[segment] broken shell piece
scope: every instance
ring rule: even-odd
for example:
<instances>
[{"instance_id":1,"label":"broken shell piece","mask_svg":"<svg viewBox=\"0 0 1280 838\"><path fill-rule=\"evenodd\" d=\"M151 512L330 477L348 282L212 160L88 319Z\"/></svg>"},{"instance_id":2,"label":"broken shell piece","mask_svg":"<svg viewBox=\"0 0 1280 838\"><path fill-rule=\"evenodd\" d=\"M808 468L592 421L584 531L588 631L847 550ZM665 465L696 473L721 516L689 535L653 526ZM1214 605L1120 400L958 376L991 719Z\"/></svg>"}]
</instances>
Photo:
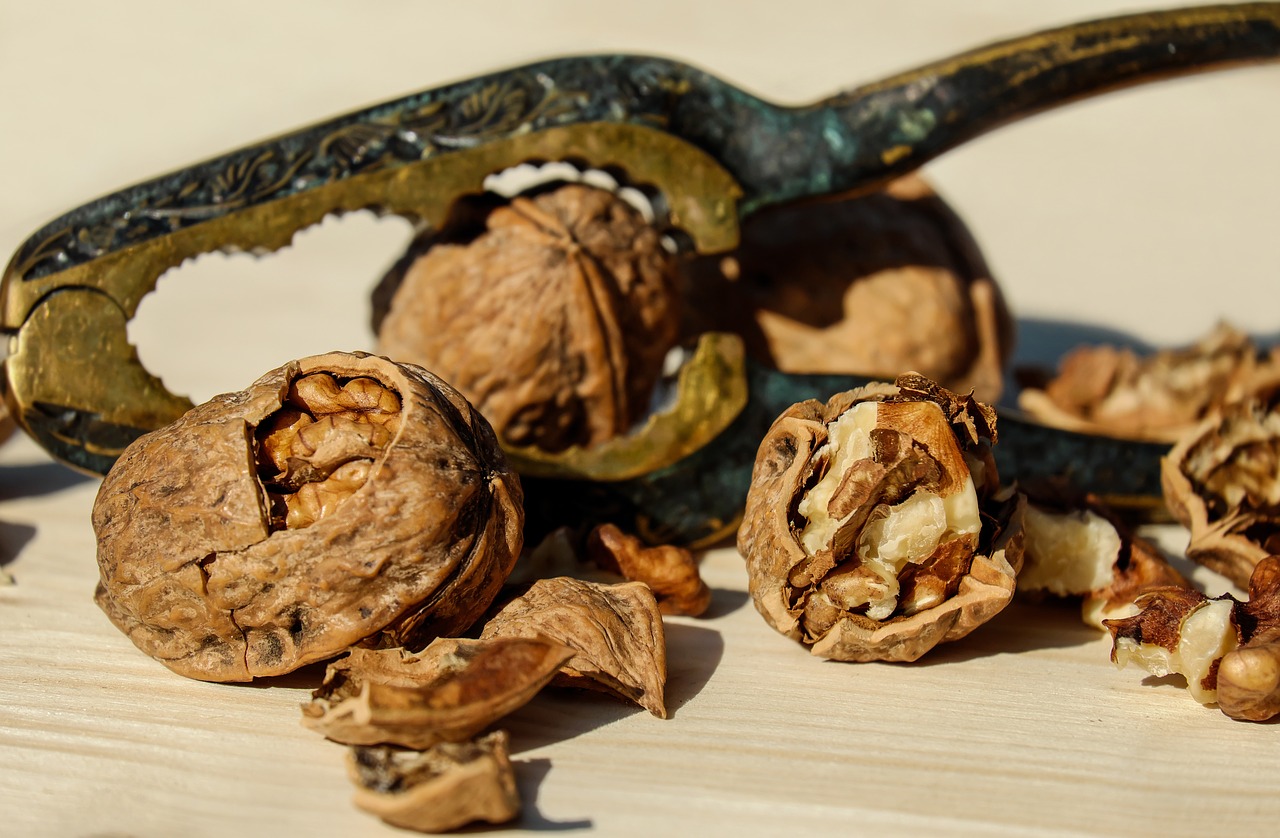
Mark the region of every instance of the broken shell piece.
<instances>
[{"instance_id":1,"label":"broken shell piece","mask_svg":"<svg viewBox=\"0 0 1280 838\"><path fill-rule=\"evenodd\" d=\"M1189 582L1169 564L1156 546L1135 534L1095 497L1077 495L1057 487L1032 487L1025 517L1024 563L1017 580L1019 593L1045 593L1060 597L1083 596L1082 617L1085 623L1105 631L1103 620L1130 616L1138 611L1133 602L1146 591L1162 587L1190 587Z\"/></svg>"},{"instance_id":2,"label":"broken shell piece","mask_svg":"<svg viewBox=\"0 0 1280 838\"><path fill-rule=\"evenodd\" d=\"M355 746L348 755L348 771L357 789L354 799L355 806L397 827L428 833L445 832L479 820L496 824L513 820L520 812L520 801L508 752L508 735L500 730L472 741L457 743L441 743L425 751L409 751L383 746L377 747Z\"/></svg>"},{"instance_id":3,"label":"broken shell piece","mask_svg":"<svg viewBox=\"0 0 1280 838\"><path fill-rule=\"evenodd\" d=\"M743 225L740 247L730 254L696 258L686 269L686 332L727 331L742 335L750 356L791 373L852 373L889 379L913 369L958 392L973 390L979 398L992 403L1000 397L1004 365L1013 347L1014 322L973 237L957 214L919 176L907 175L872 193L846 199L787 203L752 214Z\"/></svg>"},{"instance_id":4,"label":"broken shell piece","mask_svg":"<svg viewBox=\"0 0 1280 838\"><path fill-rule=\"evenodd\" d=\"M1256 565L1267 556L1280 551L1280 401L1274 398L1241 403L1206 421L1176 444L1162 461L1161 475L1164 499L1172 515L1190 531L1187 557L1229 578L1239 587L1246 588Z\"/></svg>"},{"instance_id":5,"label":"broken shell piece","mask_svg":"<svg viewBox=\"0 0 1280 838\"><path fill-rule=\"evenodd\" d=\"M666 675L665 633L659 608L649 587L640 581L609 585L562 577L535 581L525 593L506 604L485 624L481 639L509 637L548 637L574 650L575 654L562 667L555 683L566 686L602 689L639 704L658 718L666 718L664 691Z\"/></svg>"},{"instance_id":6,"label":"broken shell piece","mask_svg":"<svg viewBox=\"0 0 1280 838\"><path fill-rule=\"evenodd\" d=\"M824 405L813 400L792 406L773 424L758 453L737 546L747 562L751 594L758 610L775 629L809 647L813 654L838 660L914 660L937 644L962 637L1003 609L1012 598L1016 570L1021 566L1022 504L1020 497L994 498L999 482L987 443L995 438L994 411L968 397L958 396L919 376L900 376L895 385L878 384L836 395Z\"/></svg>"},{"instance_id":7,"label":"broken shell piece","mask_svg":"<svg viewBox=\"0 0 1280 838\"><path fill-rule=\"evenodd\" d=\"M459 742L469 738L530 700L574 654L573 650L543 638L510 638L483 640L440 638L416 656L403 649L370 650L357 648L328 667L322 686L314 692L311 702L302 706L304 725L335 741L356 745L392 744L421 749L443 741Z\"/></svg>"},{"instance_id":8,"label":"broken shell piece","mask_svg":"<svg viewBox=\"0 0 1280 838\"><path fill-rule=\"evenodd\" d=\"M215 397L173 423L139 438L126 449L100 486L92 513L100 577L95 599L114 624L145 652L180 674L204 680L239 681L287 673L305 664L332 658L355 644L422 646L435 636L461 633L487 610L521 549L523 520L521 488L489 426L454 389L427 370L360 353L332 353L294 361L268 373L245 390Z\"/></svg>"},{"instance_id":9,"label":"broken shell piece","mask_svg":"<svg viewBox=\"0 0 1280 838\"><path fill-rule=\"evenodd\" d=\"M593 529L587 540L587 556L601 569L619 574L629 580L643 582L651 588L662 614L698 616L706 611L711 601L711 590L702 579L692 552L685 548L673 545L646 546L638 537L624 533L614 524L605 524Z\"/></svg>"},{"instance_id":10,"label":"broken shell piece","mask_svg":"<svg viewBox=\"0 0 1280 838\"><path fill-rule=\"evenodd\" d=\"M1071 430L1173 443L1214 411L1280 385L1280 354L1261 355L1247 336L1222 323L1214 331L1189 348L1159 351L1144 357L1129 349L1110 346L1081 347L1064 357L1057 376L1042 388L1028 388L1019 395L1019 406L1044 423Z\"/></svg>"}]
</instances>

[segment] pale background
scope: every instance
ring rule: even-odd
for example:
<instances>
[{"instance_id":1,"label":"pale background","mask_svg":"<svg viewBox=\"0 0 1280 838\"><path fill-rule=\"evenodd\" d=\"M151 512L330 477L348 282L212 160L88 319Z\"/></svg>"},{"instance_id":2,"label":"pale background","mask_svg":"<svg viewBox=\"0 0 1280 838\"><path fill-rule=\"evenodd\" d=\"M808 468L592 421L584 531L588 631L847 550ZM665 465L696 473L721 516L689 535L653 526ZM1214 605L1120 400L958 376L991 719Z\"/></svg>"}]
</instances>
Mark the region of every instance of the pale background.
<instances>
[{"instance_id":1,"label":"pale background","mask_svg":"<svg viewBox=\"0 0 1280 838\"><path fill-rule=\"evenodd\" d=\"M1277 727L1242 725L1196 705L1175 686L1109 667L1106 642L1079 626L1070 612L1014 608L981 634L914 667L823 665L769 630L744 600L741 564L731 549L708 556L705 573L718 591L714 619L672 623L672 719L663 723L604 701L542 696L511 721L529 807L524 828L646 835L682 827L708 833L1182 834L1233 827L1257 835L1280 817L1272 779L1280 768ZM635 51L679 57L777 102L800 103L991 40L1103 14L1165 4L1095 0L895 0L851 2L379 2L0 2L0 251L11 252L43 222L102 193L323 117L471 75L567 53ZM139 655L89 600L96 573L88 514L96 484L51 465L24 439L0 448L0 540L17 584L0 592L0 833L79 836L391 834L348 804L341 749L299 728L296 708L308 682L254 688L189 683ZM926 173L971 225L1023 326L1022 359L1051 359L1066 339L1092 331L1157 345L1192 341L1222 317L1267 338L1279 330L1273 292L1280 265L1274 234L1280 214L1280 67L1237 70L1129 90L1005 128L928 166ZM362 215L323 224L271 259L208 257L175 273L143 307L133 333L146 364L177 390L199 399L241 386L283 360L333 348L368 348L367 290L407 237L405 223Z\"/></svg>"}]
</instances>

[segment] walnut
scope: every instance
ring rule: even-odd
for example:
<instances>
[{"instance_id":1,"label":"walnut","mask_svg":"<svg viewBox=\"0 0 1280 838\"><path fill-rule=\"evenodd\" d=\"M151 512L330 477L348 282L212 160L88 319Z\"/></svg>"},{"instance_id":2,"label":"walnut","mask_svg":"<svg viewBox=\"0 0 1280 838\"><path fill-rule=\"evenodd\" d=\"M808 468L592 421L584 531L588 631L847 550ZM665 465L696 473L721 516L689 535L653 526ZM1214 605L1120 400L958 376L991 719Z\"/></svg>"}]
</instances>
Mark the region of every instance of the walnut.
<instances>
[{"instance_id":1,"label":"walnut","mask_svg":"<svg viewBox=\"0 0 1280 838\"><path fill-rule=\"evenodd\" d=\"M469 738L529 701L575 653L572 649L542 637L481 640L438 638L417 655L400 648L379 650L353 648L348 655L329 665L322 686L313 693L311 702L303 706L303 724L335 741L353 745L392 744L421 750L442 741L459 742Z\"/></svg>"},{"instance_id":2,"label":"walnut","mask_svg":"<svg viewBox=\"0 0 1280 838\"><path fill-rule=\"evenodd\" d=\"M775 629L811 648L812 654L839 660L914 660L938 643L962 637L1003 609L1013 596L1015 575L1021 564L1021 498L997 499L998 477L986 442L995 440L994 411L968 397L960 397L917 375L904 375L894 385L878 384L836 395L824 405L812 400L792 406L775 421L759 449L737 544L748 567L751 595L759 611Z\"/></svg>"},{"instance_id":3,"label":"walnut","mask_svg":"<svg viewBox=\"0 0 1280 838\"><path fill-rule=\"evenodd\" d=\"M348 760L348 771L357 789L354 799L356 806L392 825L421 832L437 833L454 829L476 821L504 823L519 815L520 801L508 752L508 737L505 731L496 731L476 740L460 743L441 743L425 751L403 750L387 747L352 747Z\"/></svg>"},{"instance_id":4,"label":"walnut","mask_svg":"<svg viewBox=\"0 0 1280 838\"><path fill-rule=\"evenodd\" d=\"M1020 592L1082 597L1082 618L1086 624L1105 630L1103 621L1136 614L1135 600L1148 590L1169 586L1189 588L1191 584L1166 560L1155 545L1132 532L1098 497L1079 495L1060 485L1027 487L1029 498L1024 521L1024 562L1016 583Z\"/></svg>"},{"instance_id":5,"label":"walnut","mask_svg":"<svg viewBox=\"0 0 1280 838\"><path fill-rule=\"evenodd\" d=\"M1134 616L1105 622L1113 637L1112 660L1122 667L1133 661L1157 676L1176 674L1185 677L1190 694L1204 705L1217 702L1221 712L1234 719L1264 721L1280 713L1280 557L1270 556L1258 563L1249 582L1249 598L1242 602L1227 594L1211 599L1196 591L1177 588L1155 589L1137 600L1141 611Z\"/></svg>"},{"instance_id":6,"label":"walnut","mask_svg":"<svg viewBox=\"0 0 1280 838\"><path fill-rule=\"evenodd\" d=\"M650 589L640 581L609 585L562 577L536 581L521 595L504 605L484 626L481 639L512 637L546 637L561 643L577 652L561 669L555 683L566 686L602 689L637 703L659 718L666 718L664 690L666 675L665 633L658 606Z\"/></svg>"},{"instance_id":7,"label":"walnut","mask_svg":"<svg viewBox=\"0 0 1280 838\"><path fill-rule=\"evenodd\" d=\"M1217 698L1221 711L1233 719L1263 721L1280 715L1280 557L1269 556L1258 563L1249 579L1249 599L1237 607L1235 617L1240 643L1237 649L1223 656L1217 672Z\"/></svg>"},{"instance_id":8,"label":"walnut","mask_svg":"<svg viewBox=\"0 0 1280 838\"><path fill-rule=\"evenodd\" d=\"M599 568L619 574L627 579L643 582L651 588L662 614L698 616L705 612L711 601L711 590L702 579L692 553L687 548L671 545L646 546L639 538L624 533L614 524L604 524L593 529L587 540L587 555Z\"/></svg>"},{"instance_id":9,"label":"walnut","mask_svg":"<svg viewBox=\"0 0 1280 838\"><path fill-rule=\"evenodd\" d=\"M488 214L483 232L468 241L443 233L408 265L378 331L379 351L396 359L422 364L452 383L490 420L504 444L558 451L574 445L590 445L621 435L646 412L666 354L677 339L678 322L673 256L664 249L660 234L639 213L611 192L571 183L533 197L518 197Z\"/></svg>"},{"instance_id":10,"label":"walnut","mask_svg":"<svg viewBox=\"0 0 1280 838\"><path fill-rule=\"evenodd\" d=\"M1161 472L1164 501L1173 516L1189 529L1190 535L1187 557L1223 575L1244 589L1257 563L1271 553L1280 553L1280 400L1266 401L1253 400L1224 409L1221 415L1209 419L1175 445L1163 459Z\"/></svg>"},{"instance_id":11,"label":"walnut","mask_svg":"<svg viewBox=\"0 0 1280 838\"><path fill-rule=\"evenodd\" d=\"M286 673L304 664L333 657L356 643L379 645L424 644L434 636L458 633L476 620L492 602L521 548L521 489L485 421L452 388L425 370L362 354L335 353L298 360L272 371L243 391L217 397L129 446L101 485L93 510L101 577L96 601L139 648L180 674L205 680L236 681Z\"/></svg>"},{"instance_id":12,"label":"walnut","mask_svg":"<svg viewBox=\"0 0 1280 838\"><path fill-rule=\"evenodd\" d=\"M906 176L880 192L852 199L787 205L763 210L745 221L740 248L729 256L706 257L692 262L685 273L687 332L728 331L742 334L750 355L783 371L801 373L855 373L888 379L914 369L956 391L974 390L979 398L992 403L1000 397L1003 367L1013 347L1013 320L971 235L954 211L917 176Z\"/></svg>"},{"instance_id":13,"label":"walnut","mask_svg":"<svg viewBox=\"0 0 1280 838\"><path fill-rule=\"evenodd\" d=\"M1214 411L1280 384L1280 353L1262 357L1247 336L1222 323L1214 331L1189 348L1159 351L1143 358L1130 349L1106 346L1080 347L1063 358L1057 375L1042 388L1028 388L1019 395L1019 406L1044 423L1072 430L1173 443Z\"/></svg>"}]
</instances>

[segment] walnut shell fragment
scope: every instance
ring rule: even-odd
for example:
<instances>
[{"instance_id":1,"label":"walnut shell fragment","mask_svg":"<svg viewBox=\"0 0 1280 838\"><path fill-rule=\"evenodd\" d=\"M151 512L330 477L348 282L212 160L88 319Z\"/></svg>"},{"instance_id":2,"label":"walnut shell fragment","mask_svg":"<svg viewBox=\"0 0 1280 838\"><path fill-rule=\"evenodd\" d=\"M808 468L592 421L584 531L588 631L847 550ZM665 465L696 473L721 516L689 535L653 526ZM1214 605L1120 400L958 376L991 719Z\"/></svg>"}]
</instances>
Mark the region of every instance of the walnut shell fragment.
<instances>
[{"instance_id":1,"label":"walnut shell fragment","mask_svg":"<svg viewBox=\"0 0 1280 838\"><path fill-rule=\"evenodd\" d=\"M579 184L568 184L532 197L518 197L488 213L483 232L471 238L442 235L427 246L420 244L378 328L378 351L394 358L424 365L455 385L489 419L503 443L559 451L574 445L588 446L622 434L646 412L667 352L677 341L678 319L673 256L663 247L660 232L622 199L607 191Z\"/></svg>"},{"instance_id":2,"label":"walnut shell fragment","mask_svg":"<svg viewBox=\"0 0 1280 838\"><path fill-rule=\"evenodd\" d=\"M1280 354L1262 355L1247 336L1222 323L1191 347L1161 350L1142 357L1130 349L1104 345L1080 347L1063 358L1057 375L1042 388L1028 388L1019 394L1019 406L1043 423L1071 430L1145 440L1174 443L1214 411L1280 385Z\"/></svg>"},{"instance_id":3,"label":"walnut shell fragment","mask_svg":"<svg viewBox=\"0 0 1280 838\"><path fill-rule=\"evenodd\" d=\"M1015 574L1021 565L1021 496L997 500L998 479L987 443L995 439L995 415L988 406L954 394L917 375L905 375L895 385L877 384L833 396L825 405L813 400L794 405L775 421L759 449L737 544L747 563L751 594L758 610L775 629L809 647L814 655L845 661L915 660L938 643L961 638L1003 609L1013 596Z\"/></svg>"},{"instance_id":4,"label":"walnut shell fragment","mask_svg":"<svg viewBox=\"0 0 1280 838\"><path fill-rule=\"evenodd\" d=\"M1152 591L1137 601L1142 611L1131 617L1106 622L1113 637L1112 660L1121 666L1133 661L1157 676L1177 673L1185 677L1190 694L1204 705L1216 702L1224 714L1237 720L1264 721L1280 715L1280 556L1269 556L1259 562L1250 578L1248 599L1242 602L1227 594L1211 599L1196 591L1169 588Z\"/></svg>"},{"instance_id":5,"label":"walnut shell fragment","mask_svg":"<svg viewBox=\"0 0 1280 838\"><path fill-rule=\"evenodd\" d=\"M789 373L853 373L889 379L913 369L958 392L973 390L983 401L997 401L1003 382L1003 367L1013 348L1013 320L973 238L957 214L918 176L909 175L874 193L850 199L792 204L763 209L744 222L741 246L729 256L703 257L686 268L685 289L688 332L729 331L742 335L751 357Z\"/></svg>"},{"instance_id":6,"label":"walnut shell fragment","mask_svg":"<svg viewBox=\"0 0 1280 838\"><path fill-rule=\"evenodd\" d=\"M357 789L354 799L355 806L395 826L425 833L441 833L478 821L499 824L514 819L520 812L520 801L508 752L508 735L500 730L472 741L457 743L441 743L425 751L409 751L388 747L352 747L348 760L348 771Z\"/></svg>"},{"instance_id":7,"label":"walnut shell fragment","mask_svg":"<svg viewBox=\"0 0 1280 838\"><path fill-rule=\"evenodd\" d=\"M332 740L353 745L392 744L421 750L441 742L463 742L529 701L575 653L570 649L545 637L481 640L439 638L417 655L402 649L368 650L354 647L347 656L329 665L322 686L314 692L310 703L303 705L303 724Z\"/></svg>"},{"instance_id":8,"label":"walnut shell fragment","mask_svg":"<svg viewBox=\"0 0 1280 838\"><path fill-rule=\"evenodd\" d=\"M1190 538L1186 556L1246 588L1256 565L1269 554L1280 553L1280 401L1273 397L1270 401L1253 400L1227 408L1219 416L1208 419L1171 449L1162 460L1161 476L1164 501L1174 518L1189 529Z\"/></svg>"},{"instance_id":9,"label":"walnut shell fragment","mask_svg":"<svg viewBox=\"0 0 1280 838\"><path fill-rule=\"evenodd\" d=\"M1016 581L1019 593L1046 593L1057 597L1082 596L1082 620L1087 624L1105 631L1104 620L1130 616L1138 611L1135 600L1148 590L1167 587L1190 588L1190 583L1165 558L1154 544L1132 532L1100 499L1089 495L1077 495L1057 486L1030 488L1024 523L1024 563Z\"/></svg>"},{"instance_id":10,"label":"walnut shell fragment","mask_svg":"<svg viewBox=\"0 0 1280 838\"><path fill-rule=\"evenodd\" d=\"M555 684L600 689L634 702L660 718L667 718L664 697L666 674L665 633L659 608L649 587L639 581L608 585L559 576L534 582L525 593L509 601L487 622L481 634L482 640L509 637L548 637L576 651L574 655L561 669Z\"/></svg>"},{"instance_id":11,"label":"walnut shell fragment","mask_svg":"<svg viewBox=\"0 0 1280 838\"><path fill-rule=\"evenodd\" d=\"M101 485L93 510L101 577L95 597L110 619L145 652L180 674L204 680L239 681L287 673L305 664L334 657L354 644L395 645L461 632L491 604L521 549L523 520L521 488L487 423L448 385L425 370L369 355L334 353L297 360L268 373L244 391L219 396L129 446Z\"/></svg>"},{"instance_id":12,"label":"walnut shell fragment","mask_svg":"<svg viewBox=\"0 0 1280 838\"><path fill-rule=\"evenodd\" d=\"M692 552L685 548L673 545L646 546L638 537L624 533L614 524L604 524L593 529L587 539L587 553L592 562L604 570L616 573L629 580L644 582L654 593L660 612L669 615L699 616L705 612L711 601L711 590L702 579Z\"/></svg>"}]
</instances>

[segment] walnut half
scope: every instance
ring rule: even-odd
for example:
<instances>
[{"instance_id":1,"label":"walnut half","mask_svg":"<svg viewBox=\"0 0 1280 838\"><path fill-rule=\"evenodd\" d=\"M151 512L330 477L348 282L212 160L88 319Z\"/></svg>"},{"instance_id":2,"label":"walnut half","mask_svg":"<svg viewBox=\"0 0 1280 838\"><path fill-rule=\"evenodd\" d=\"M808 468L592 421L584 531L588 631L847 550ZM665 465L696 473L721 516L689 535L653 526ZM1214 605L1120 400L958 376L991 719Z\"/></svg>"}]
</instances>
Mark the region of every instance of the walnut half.
<instances>
[{"instance_id":1,"label":"walnut half","mask_svg":"<svg viewBox=\"0 0 1280 838\"><path fill-rule=\"evenodd\" d=\"M139 648L178 673L203 680L240 681L289 672L304 664L333 657L355 644L422 646L434 636L461 632L483 613L496 595L522 546L522 491L489 426L456 391L426 370L363 354L333 353L294 361L265 375L244 391L218 396L129 446L102 483L93 510L100 576L96 599L108 616Z\"/></svg>"}]
</instances>

